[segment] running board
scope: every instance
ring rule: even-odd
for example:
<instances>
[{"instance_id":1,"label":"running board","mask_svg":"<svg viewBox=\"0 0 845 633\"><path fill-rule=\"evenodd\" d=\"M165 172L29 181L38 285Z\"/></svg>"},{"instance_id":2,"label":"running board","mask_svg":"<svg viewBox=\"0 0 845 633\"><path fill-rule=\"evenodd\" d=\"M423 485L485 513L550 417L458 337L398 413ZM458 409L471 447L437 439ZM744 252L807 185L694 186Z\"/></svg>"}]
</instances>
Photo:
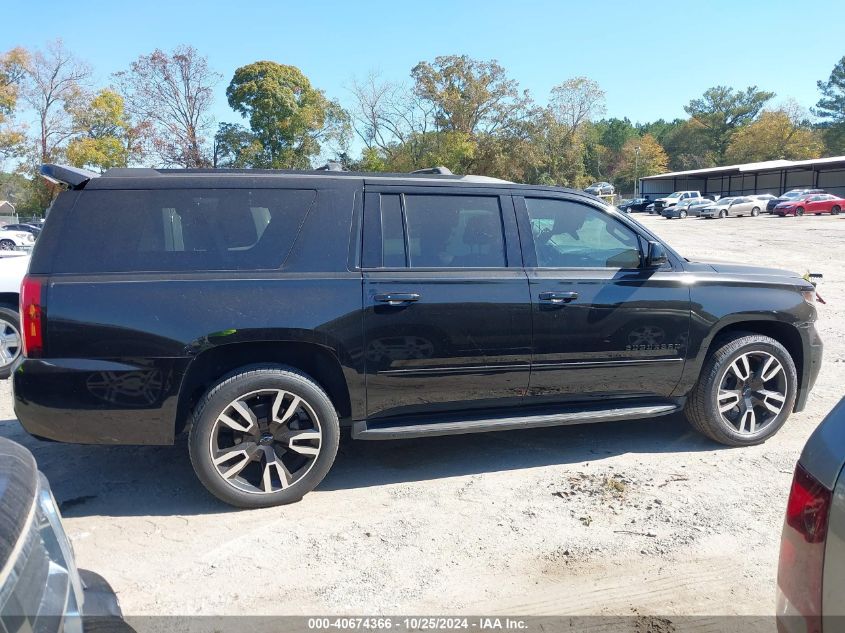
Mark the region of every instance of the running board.
<instances>
[{"instance_id":1,"label":"running board","mask_svg":"<svg viewBox=\"0 0 845 633\"><path fill-rule=\"evenodd\" d=\"M352 435L353 439L372 440L385 440L509 430L542 427L637 419L661 416L677 412L682 408L678 405L669 403L609 408L567 409L554 412L515 416L499 416L491 418L475 418L459 420L452 418L439 422L426 422L395 424L381 424L371 421L358 421L353 424Z\"/></svg>"}]
</instances>

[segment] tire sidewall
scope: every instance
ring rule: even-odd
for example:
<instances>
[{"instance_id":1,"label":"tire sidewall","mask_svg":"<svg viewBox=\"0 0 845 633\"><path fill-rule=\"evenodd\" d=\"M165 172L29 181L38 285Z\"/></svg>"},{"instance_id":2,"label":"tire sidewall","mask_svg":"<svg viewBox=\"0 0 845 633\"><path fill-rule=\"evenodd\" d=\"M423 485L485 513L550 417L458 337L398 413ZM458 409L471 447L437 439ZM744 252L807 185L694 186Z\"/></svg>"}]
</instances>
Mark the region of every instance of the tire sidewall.
<instances>
[{"instance_id":1,"label":"tire sidewall","mask_svg":"<svg viewBox=\"0 0 845 633\"><path fill-rule=\"evenodd\" d=\"M298 501L319 484L331 468L336 455L340 435L338 415L326 393L309 377L295 370L276 367L250 367L242 370L222 380L205 395L198 406L189 432L189 451L196 474L205 487L222 501L241 508L257 508L281 505ZM270 494L247 493L236 489L224 481L217 472L210 455L209 445L216 420L222 411L233 401L247 393L262 389L283 389L303 398L311 407L319 418L322 435L319 455L307 474L287 488Z\"/></svg>"},{"instance_id":2,"label":"tire sidewall","mask_svg":"<svg viewBox=\"0 0 845 633\"><path fill-rule=\"evenodd\" d=\"M705 404L707 416L713 423L718 434L725 437L731 445L750 445L762 443L776 433L787 420L794 406L797 393L797 373L793 360L785 348L773 341L766 339L747 343L727 353L723 353L724 347L718 351L710 360L707 367L708 379L706 385L706 400ZM764 352L775 356L782 366L787 378L787 396L783 408L777 417L755 434L742 434L723 418L717 407L716 398L720 384L731 364L742 355L754 351ZM714 363L719 369L712 371ZM763 337L752 337L758 339L763 339Z\"/></svg>"},{"instance_id":3,"label":"tire sidewall","mask_svg":"<svg viewBox=\"0 0 845 633\"><path fill-rule=\"evenodd\" d=\"M0 305L0 322L6 322L14 326L20 337L22 337L18 312L10 307L5 305ZM20 356L22 349L22 341L19 347L18 356L8 365L4 367L0 367L0 379L7 379L11 374L11 370L15 360Z\"/></svg>"}]
</instances>

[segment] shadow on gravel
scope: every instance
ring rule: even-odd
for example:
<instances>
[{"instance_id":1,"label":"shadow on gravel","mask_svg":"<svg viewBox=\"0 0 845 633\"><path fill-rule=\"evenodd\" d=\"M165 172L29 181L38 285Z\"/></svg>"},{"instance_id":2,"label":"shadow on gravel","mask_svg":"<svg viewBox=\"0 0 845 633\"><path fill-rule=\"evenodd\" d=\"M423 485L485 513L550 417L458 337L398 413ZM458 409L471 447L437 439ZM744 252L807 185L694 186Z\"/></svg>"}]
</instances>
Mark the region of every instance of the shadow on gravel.
<instances>
[{"instance_id":1,"label":"shadow on gravel","mask_svg":"<svg viewBox=\"0 0 845 633\"><path fill-rule=\"evenodd\" d=\"M390 441L353 441L346 434L342 440L335 465L318 489L341 490L474 474L594 461L625 453L641 453L646 461L649 454L674 452L686 453L724 448L692 432L680 415L647 420ZM72 445L40 441L27 435L15 420L0 421L0 435L24 445L34 454L41 470L49 479L55 496L65 517L91 516L184 515L237 512L211 496L195 478L188 456L186 437L179 438L175 446L125 447Z\"/></svg>"}]
</instances>

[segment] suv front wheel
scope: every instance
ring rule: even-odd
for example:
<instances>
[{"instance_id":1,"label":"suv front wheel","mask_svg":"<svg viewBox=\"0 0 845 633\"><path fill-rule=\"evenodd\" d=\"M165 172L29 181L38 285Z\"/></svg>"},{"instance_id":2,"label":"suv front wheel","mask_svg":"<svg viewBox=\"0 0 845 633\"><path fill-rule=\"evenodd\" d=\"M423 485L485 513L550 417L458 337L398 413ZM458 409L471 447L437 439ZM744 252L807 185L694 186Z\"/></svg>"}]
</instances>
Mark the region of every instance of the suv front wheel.
<instances>
[{"instance_id":1,"label":"suv front wheel","mask_svg":"<svg viewBox=\"0 0 845 633\"><path fill-rule=\"evenodd\" d=\"M685 415L694 429L717 442L732 446L743 446L761 443L776 433L785 422L794 406L797 388L797 375L795 365L787 350L777 341L767 336L748 334L719 340L714 343L715 350L707 357L698 382L686 402Z\"/></svg>"},{"instance_id":2,"label":"suv front wheel","mask_svg":"<svg viewBox=\"0 0 845 633\"><path fill-rule=\"evenodd\" d=\"M197 476L210 492L226 503L243 508L269 507L298 501L321 482L333 464L337 451L340 433L337 413L325 391L309 377L291 368L275 366L251 366L242 369L219 382L204 395L195 410L189 437L190 456Z\"/></svg>"}]
</instances>

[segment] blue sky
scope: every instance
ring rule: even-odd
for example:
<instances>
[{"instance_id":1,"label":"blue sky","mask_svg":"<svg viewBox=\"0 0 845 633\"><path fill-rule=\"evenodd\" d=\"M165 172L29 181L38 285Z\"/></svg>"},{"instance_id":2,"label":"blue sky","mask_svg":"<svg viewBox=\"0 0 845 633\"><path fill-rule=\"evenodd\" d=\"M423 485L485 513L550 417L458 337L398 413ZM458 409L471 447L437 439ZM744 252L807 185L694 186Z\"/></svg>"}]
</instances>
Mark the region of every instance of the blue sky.
<instances>
[{"instance_id":1,"label":"blue sky","mask_svg":"<svg viewBox=\"0 0 845 633\"><path fill-rule=\"evenodd\" d=\"M131 3L96 0L80 3L52 0L0 0L0 51L16 45L35 47L60 36L71 50L94 66L98 83L108 84L112 72L123 69L138 55L188 42L208 56L211 66L225 77L218 86L215 118L219 121L240 121L225 102L225 87L235 68L263 58L297 66L326 94L348 105L350 80L374 69L390 80L406 80L413 64L443 54L464 53L480 59L496 58L542 104L553 86L570 77L583 74L599 82L607 94L607 115L643 121L684 116L683 105L712 85L723 84L740 87L754 84L777 93L776 102L791 97L807 108L819 100L815 80L827 78L834 64L845 54L845 41L836 27L831 31L813 25L845 23L845 1L827 0L801 4L793 1L629 2L560 2L487 0L483 2L425 0L418 2L286 2L145 0Z\"/></svg>"}]
</instances>

